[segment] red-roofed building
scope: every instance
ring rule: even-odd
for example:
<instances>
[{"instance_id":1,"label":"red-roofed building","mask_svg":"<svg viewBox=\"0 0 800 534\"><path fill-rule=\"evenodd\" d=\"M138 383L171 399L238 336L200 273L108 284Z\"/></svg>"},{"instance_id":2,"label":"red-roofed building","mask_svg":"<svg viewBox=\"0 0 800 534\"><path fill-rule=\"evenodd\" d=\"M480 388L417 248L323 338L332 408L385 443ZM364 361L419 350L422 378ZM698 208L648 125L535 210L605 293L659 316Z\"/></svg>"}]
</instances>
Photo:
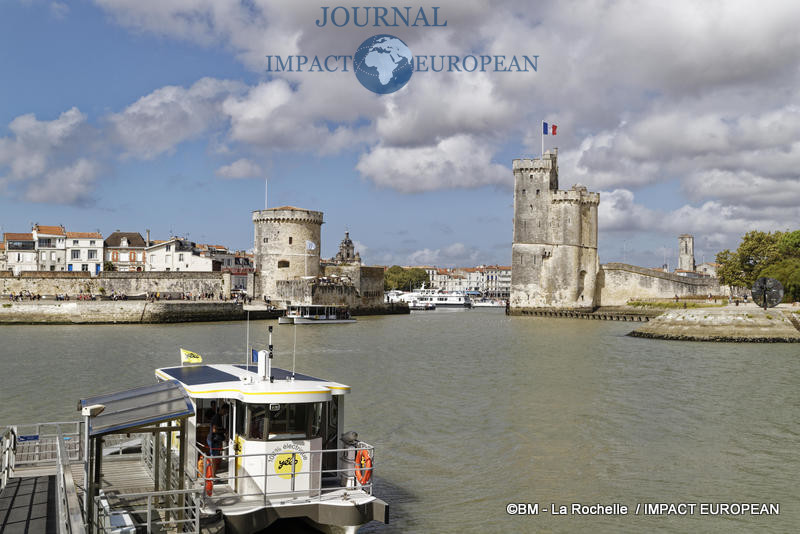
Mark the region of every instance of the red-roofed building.
<instances>
[{"instance_id":1,"label":"red-roofed building","mask_svg":"<svg viewBox=\"0 0 800 534\"><path fill-rule=\"evenodd\" d=\"M6 270L10 270L16 275L23 271L36 271L38 265L36 248L34 238L32 233L5 233L3 236L3 241L6 254Z\"/></svg>"},{"instance_id":2,"label":"red-roofed building","mask_svg":"<svg viewBox=\"0 0 800 534\"><path fill-rule=\"evenodd\" d=\"M68 271L80 271L89 272L96 275L103 270L103 238L101 234L96 232L66 232L66 259Z\"/></svg>"},{"instance_id":3,"label":"red-roofed building","mask_svg":"<svg viewBox=\"0 0 800 534\"><path fill-rule=\"evenodd\" d=\"M66 232L63 226L50 226L35 224L32 229L32 233L35 243L38 260L37 270L42 271L66 271Z\"/></svg>"}]
</instances>

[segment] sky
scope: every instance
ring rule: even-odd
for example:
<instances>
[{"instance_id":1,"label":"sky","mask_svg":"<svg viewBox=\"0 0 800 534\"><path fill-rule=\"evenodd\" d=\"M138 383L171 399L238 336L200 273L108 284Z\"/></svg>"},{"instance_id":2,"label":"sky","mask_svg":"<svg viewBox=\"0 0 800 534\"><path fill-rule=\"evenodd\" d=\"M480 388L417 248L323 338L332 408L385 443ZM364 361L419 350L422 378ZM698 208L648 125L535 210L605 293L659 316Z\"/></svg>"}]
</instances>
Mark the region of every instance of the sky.
<instances>
[{"instance_id":1,"label":"sky","mask_svg":"<svg viewBox=\"0 0 800 534\"><path fill-rule=\"evenodd\" d=\"M367 264L460 266L510 264L513 208L512 159L540 155L542 120L558 125L557 135L545 138L545 149L558 147L560 188L579 183L599 193L599 261L623 261L649 267L677 264L677 235L694 234L696 262L711 261L718 250L735 247L745 232L797 229L800 218L800 31L800 2L771 0L754 14L752 1L500 1L452 0L413 4L413 9L438 7L439 27L317 26L324 6L397 6L386 2L327 3L254 0L80 0L76 1L4 0L0 12L0 232L28 232L32 223L65 226L68 231L150 231L155 240L177 235L199 242L249 250L253 244L252 211L265 208L265 179L269 207L289 205L325 212L321 255L333 256L346 230ZM267 55L352 55L364 40L376 34L396 35L417 55L472 55L538 56L536 72L414 72L408 84L394 94L376 95L360 85L353 72L268 72Z\"/></svg>"}]
</instances>

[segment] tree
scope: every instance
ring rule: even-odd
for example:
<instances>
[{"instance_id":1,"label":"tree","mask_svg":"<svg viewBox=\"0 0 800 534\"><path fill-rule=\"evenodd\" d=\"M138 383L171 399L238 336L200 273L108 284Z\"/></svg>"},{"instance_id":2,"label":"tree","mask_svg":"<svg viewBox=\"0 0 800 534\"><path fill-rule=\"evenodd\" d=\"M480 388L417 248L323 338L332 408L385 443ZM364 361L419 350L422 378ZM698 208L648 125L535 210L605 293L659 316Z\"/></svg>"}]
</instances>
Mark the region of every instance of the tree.
<instances>
[{"instance_id":1,"label":"tree","mask_svg":"<svg viewBox=\"0 0 800 534\"><path fill-rule=\"evenodd\" d=\"M781 250L779 244L783 234L779 232L772 233L756 231L751 231L744 235L741 243L735 253L726 250L719 253L716 258L721 267L718 270L718 275L722 283L728 285L750 287L759 276L761 270L782 258Z\"/></svg>"},{"instance_id":2,"label":"tree","mask_svg":"<svg viewBox=\"0 0 800 534\"><path fill-rule=\"evenodd\" d=\"M109 261L105 261L103 265L103 270L106 271L112 271L112 272L116 270L116 268L113 262Z\"/></svg>"},{"instance_id":3,"label":"tree","mask_svg":"<svg viewBox=\"0 0 800 534\"><path fill-rule=\"evenodd\" d=\"M763 269L759 274L759 276L774 278L778 280L782 285L784 289L784 302L793 302L800 301L800 256L793 258L786 258Z\"/></svg>"},{"instance_id":4,"label":"tree","mask_svg":"<svg viewBox=\"0 0 800 534\"><path fill-rule=\"evenodd\" d=\"M420 287L424 283L429 283L429 278L427 273L424 269L416 268L411 268L405 269L402 267L395 265L386 270L384 284L385 290L391 290L395 289L406 290L412 290Z\"/></svg>"}]
</instances>

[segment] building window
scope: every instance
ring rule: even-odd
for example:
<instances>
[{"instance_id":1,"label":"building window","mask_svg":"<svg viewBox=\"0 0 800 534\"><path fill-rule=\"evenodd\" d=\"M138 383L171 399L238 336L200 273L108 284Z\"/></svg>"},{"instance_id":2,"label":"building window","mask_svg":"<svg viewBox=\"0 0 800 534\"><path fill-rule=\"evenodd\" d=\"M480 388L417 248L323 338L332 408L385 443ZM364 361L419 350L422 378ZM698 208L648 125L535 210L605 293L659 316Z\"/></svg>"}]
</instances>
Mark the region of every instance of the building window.
<instances>
[{"instance_id":1,"label":"building window","mask_svg":"<svg viewBox=\"0 0 800 534\"><path fill-rule=\"evenodd\" d=\"M81 267L81 271L88 271L88 264L82 264Z\"/></svg>"},{"instance_id":2,"label":"building window","mask_svg":"<svg viewBox=\"0 0 800 534\"><path fill-rule=\"evenodd\" d=\"M167 252L171 251L171 245L166 245L166 250Z\"/></svg>"},{"instance_id":3,"label":"building window","mask_svg":"<svg viewBox=\"0 0 800 534\"><path fill-rule=\"evenodd\" d=\"M51 261L55 261L56 257L55 259L55 252L51 252L50 255L50 259Z\"/></svg>"},{"instance_id":4,"label":"building window","mask_svg":"<svg viewBox=\"0 0 800 534\"><path fill-rule=\"evenodd\" d=\"M72 250L71 253L71 260L80 259L80 250Z\"/></svg>"},{"instance_id":5,"label":"building window","mask_svg":"<svg viewBox=\"0 0 800 534\"><path fill-rule=\"evenodd\" d=\"M50 266L50 271L55 271L55 266L53 265Z\"/></svg>"},{"instance_id":6,"label":"building window","mask_svg":"<svg viewBox=\"0 0 800 534\"><path fill-rule=\"evenodd\" d=\"M97 250L89 250L88 253L88 259L93 260L93 259L97 259Z\"/></svg>"},{"instance_id":7,"label":"building window","mask_svg":"<svg viewBox=\"0 0 800 534\"><path fill-rule=\"evenodd\" d=\"M74 245L72 246L78 246L79 243L78 240L73 240L72 244Z\"/></svg>"},{"instance_id":8,"label":"building window","mask_svg":"<svg viewBox=\"0 0 800 534\"><path fill-rule=\"evenodd\" d=\"M290 236L288 239L289 244L292 244L293 240L292 236L291 238Z\"/></svg>"},{"instance_id":9,"label":"building window","mask_svg":"<svg viewBox=\"0 0 800 534\"><path fill-rule=\"evenodd\" d=\"M288 268L290 264L289 265L289 261L285 260L282 260L278 261L278 268Z\"/></svg>"},{"instance_id":10,"label":"building window","mask_svg":"<svg viewBox=\"0 0 800 534\"><path fill-rule=\"evenodd\" d=\"M41 255L41 259L42 261L46 261L46 252L42 252Z\"/></svg>"},{"instance_id":11,"label":"building window","mask_svg":"<svg viewBox=\"0 0 800 534\"><path fill-rule=\"evenodd\" d=\"M91 246L95 246L96 243L95 240L90 240L90 241L89 245Z\"/></svg>"},{"instance_id":12,"label":"building window","mask_svg":"<svg viewBox=\"0 0 800 534\"><path fill-rule=\"evenodd\" d=\"M184 257L183 253L179 253L178 257L178 261L183 261L183 255Z\"/></svg>"}]
</instances>

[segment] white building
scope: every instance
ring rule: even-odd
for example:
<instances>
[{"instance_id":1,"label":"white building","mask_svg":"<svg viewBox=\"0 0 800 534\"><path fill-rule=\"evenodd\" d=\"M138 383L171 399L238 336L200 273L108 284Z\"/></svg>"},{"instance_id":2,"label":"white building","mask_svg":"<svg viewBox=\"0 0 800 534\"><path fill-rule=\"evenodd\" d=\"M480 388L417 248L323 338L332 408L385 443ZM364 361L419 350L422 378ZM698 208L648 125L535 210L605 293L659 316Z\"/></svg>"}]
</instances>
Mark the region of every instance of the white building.
<instances>
[{"instance_id":1,"label":"white building","mask_svg":"<svg viewBox=\"0 0 800 534\"><path fill-rule=\"evenodd\" d=\"M7 261L7 257L5 247L5 242L0 240L0 272L8 270Z\"/></svg>"},{"instance_id":2,"label":"white building","mask_svg":"<svg viewBox=\"0 0 800 534\"><path fill-rule=\"evenodd\" d=\"M62 226L46 226L37 224L32 228L32 233L37 253L38 261L37 270L44 271L66 271L66 252L65 248L66 232Z\"/></svg>"},{"instance_id":3,"label":"white building","mask_svg":"<svg viewBox=\"0 0 800 534\"><path fill-rule=\"evenodd\" d=\"M697 272L703 273L706 276L717 278L717 270L720 266L719 264L710 262L701 263L701 264L697 266Z\"/></svg>"},{"instance_id":4,"label":"white building","mask_svg":"<svg viewBox=\"0 0 800 534\"><path fill-rule=\"evenodd\" d=\"M511 266L496 266L487 266L483 267L484 279L484 287L482 290L484 296L490 298L508 299L510 297L511 279Z\"/></svg>"},{"instance_id":5,"label":"white building","mask_svg":"<svg viewBox=\"0 0 800 534\"><path fill-rule=\"evenodd\" d=\"M101 234L97 233L75 232L66 232L66 253L67 271L80 271L89 272L95 275L102 271L103 265L103 238Z\"/></svg>"},{"instance_id":6,"label":"white building","mask_svg":"<svg viewBox=\"0 0 800 534\"><path fill-rule=\"evenodd\" d=\"M160 271L164 272L175 271L197 271L208 272L221 270L221 262L209 256L202 256L199 249L191 242L177 237L166 241L154 241L146 249L145 253L147 260L145 271Z\"/></svg>"},{"instance_id":7,"label":"white building","mask_svg":"<svg viewBox=\"0 0 800 534\"><path fill-rule=\"evenodd\" d=\"M3 239L6 252L6 269L11 271L16 275L24 271L38 271L38 266L37 255L34 238L32 233L5 233Z\"/></svg>"}]
</instances>

